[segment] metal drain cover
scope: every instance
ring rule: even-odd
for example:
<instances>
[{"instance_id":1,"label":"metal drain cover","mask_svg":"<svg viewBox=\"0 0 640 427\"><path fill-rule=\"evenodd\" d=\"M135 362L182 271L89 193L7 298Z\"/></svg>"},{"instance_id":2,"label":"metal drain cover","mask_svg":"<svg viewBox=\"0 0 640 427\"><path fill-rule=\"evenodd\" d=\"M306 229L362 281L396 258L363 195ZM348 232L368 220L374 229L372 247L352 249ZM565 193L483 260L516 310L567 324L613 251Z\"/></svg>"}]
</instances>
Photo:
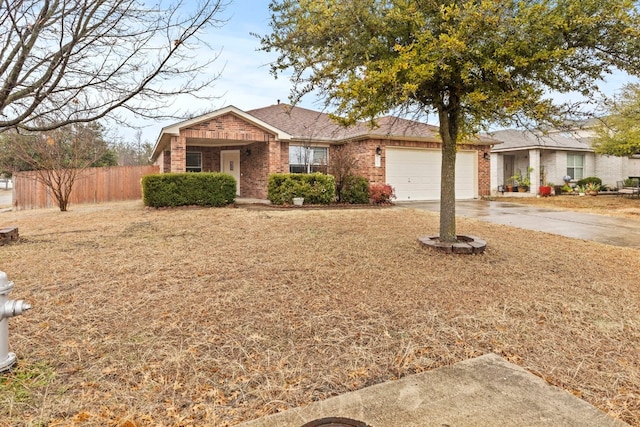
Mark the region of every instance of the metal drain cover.
<instances>
[{"instance_id":1,"label":"metal drain cover","mask_svg":"<svg viewBox=\"0 0 640 427\"><path fill-rule=\"evenodd\" d=\"M366 423L352 419L335 417L324 418L315 420L307 423L300 427L370 427Z\"/></svg>"}]
</instances>

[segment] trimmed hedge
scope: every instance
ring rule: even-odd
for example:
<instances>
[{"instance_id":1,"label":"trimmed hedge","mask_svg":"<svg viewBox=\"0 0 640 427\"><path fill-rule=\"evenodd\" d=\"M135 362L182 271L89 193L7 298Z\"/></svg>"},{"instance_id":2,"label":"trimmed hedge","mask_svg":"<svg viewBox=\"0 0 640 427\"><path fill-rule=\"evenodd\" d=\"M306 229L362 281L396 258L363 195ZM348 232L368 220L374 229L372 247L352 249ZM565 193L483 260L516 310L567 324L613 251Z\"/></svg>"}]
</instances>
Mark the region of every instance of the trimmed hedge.
<instances>
[{"instance_id":1,"label":"trimmed hedge","mask_svg":"<svg viewBox=\"0 0 640 427\"><path fill-rule=\"evenodd\" d=\"M230 174L222 173L190 173L168 173L147 175L142 178L143 201L145 206L156 207L170 207L190 205L209 206L224 206L234 203L236 194L236 181Z\"/></svg>"},{"instance_id":2,"label":"trimmed hedge","mask_svg":"<svg viewBox=\"0 0 640 427\"><path fill-rule=\"evenodd\" d=\"M369 192L369 184L366 178L361 176L350 175L345 178L341 192L340 202L351 204L368 204L370 195Z\"/></svg>"},{"instance_id":3,"label":"trimmed hedge","mask_svg":"<svg viewBox=\"0 0 640 427\"><path fill-rule=\"evenodd\" d=\"M335 181L333 176L320 173L304 174L295 174L273 174L269 176L268 183L268 199L275 205L291 204L294 197L304 197L304 204L329 204L335 202Z\"/></svg>"},{"instance_id":4,"label":"trimmed hedge","mask_svg":"<svg viewBox=\"0 0 640 427\"><path fill-rule=\"evenodd\" d=\"M596 177L586 177L577 181L576 185L581 187L586 186L591 183L592 184L597 184L601 186L602 185L602 181L600 178Z\"/></svg>"}]
</instances>

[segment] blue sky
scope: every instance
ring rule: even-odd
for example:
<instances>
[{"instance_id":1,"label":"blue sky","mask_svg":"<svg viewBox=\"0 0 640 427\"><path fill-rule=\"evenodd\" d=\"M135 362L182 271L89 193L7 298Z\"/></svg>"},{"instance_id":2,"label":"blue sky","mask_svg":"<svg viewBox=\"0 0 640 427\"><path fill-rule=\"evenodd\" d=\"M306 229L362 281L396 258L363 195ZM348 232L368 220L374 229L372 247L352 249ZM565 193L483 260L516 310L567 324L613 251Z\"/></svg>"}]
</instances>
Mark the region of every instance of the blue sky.
<instances>
[{"instance_id":1,"label":"blue sky","mask_svg":"<svg viewBox=\"0 0 640 427\"><path fill-rule=\"evenodd\" d=\"M269 32L269 16L268 1L246 1L236 0L226 8L224 16L230 19L225 26L215 32L212 38L222 50L219 60L219 66L225 65L220 79L216 84L216 93L223 96L219 101L220 107L233 105L244 110L262 107L276 103L278 98L285 103L289 93L289 80L285 77L275 78L270 74L268 64L276 58L276 54L257 51L259 47L259 40L250 33L264 35Z\"/></svg>"},{"instance_id":2,"label":"blue sky","mask_svg":"<svg viewBox=\"0 0 640 427\"><path fill-rule=\"evenodd\" d=\"M220 108L225 106L232 105L244 110L248 110L276 104L278 99L282 102L288 102L290 87L289 80L285 74L275 79L269 70L269 64L277 59L277 54L258 51L260 45L258 39L250 34L267 35L270 31L269 23L271 14L268 6L269 0L234 0L227 8L223 15L228 21L226 25L212 34L211 38L222 50L218 65L224 68L220 79L217 83L214 92L223 96L216 104ZM299 105L308 108L317 108L314 97L303 98Z\"/></svg>"},{"instance_id":3,"label":"blue sky","mask_svg":"<svg viewBox=\"0 0 640 427\"><path fill-rule=\"evenodd\" d=\"M286 76L280 76L277 80L270 74L268 64L277 58L277 54L257 51L260 41L250 33L255 33L263 35L269 33L270 12L268 8L269 0L234 0L220 16L229 20L222 28L212 30L206 37L213 48L220 51L220 57L212 66L211 72L221 72L220 78L210 90L209 95L220 97L212 101L184 98L178 101L176 107L191 114L200 114L212 111L229 105L233 105L243 110L248 110L275 104L279 98L283 102L287 102L291 84ZM162 122L145 121L136 123L143 127L143 139L154 144L162 127L178 120L170 120ZM605 92L611 95L630 79L626 75L618 74L610 77L604 87ZM299 106L314 109L319 109L315 99L310 96L303 99ZM123 131L122 136L131 140L133 132Z\"/></svg>"}]
</instances>

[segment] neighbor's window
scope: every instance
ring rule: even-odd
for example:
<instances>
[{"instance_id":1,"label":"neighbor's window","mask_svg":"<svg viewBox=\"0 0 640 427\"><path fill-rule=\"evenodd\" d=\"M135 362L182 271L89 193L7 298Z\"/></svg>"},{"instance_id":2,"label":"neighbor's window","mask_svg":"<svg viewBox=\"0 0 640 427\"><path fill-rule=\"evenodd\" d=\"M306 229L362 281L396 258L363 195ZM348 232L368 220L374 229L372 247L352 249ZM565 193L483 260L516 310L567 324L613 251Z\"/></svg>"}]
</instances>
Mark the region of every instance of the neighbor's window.
<instances>
[{"instance_id":1,"label":"neighbor's window","mask_svg":"<svg viewBox=\"0 0 640 427\"><path fill-rule=\"evenodd\" d=\"M572 177L573 180L579 180L584 178L584 155L580 154L567 154L567 175Z\"/></svg>"},{"instance_id":2,"label":"neighbor's window","mask_svg":"<svg viewBox=\"0 0 640 427\"><path fill-rule=\"evenodd\" d=\"M290 173L304 173L321 172L326 173L328 161L328 147L315 147L289 146L289 155Z\"/></svg>"},{"instance_id":3,"label":"neighbor's window","mask_svg":"<svg viewBox=\"0 0 640 427\"><path fill-rule=\"evenodd\" d=\"M202 152L186 152L186 172L202 172Z\"/></svg>"}]
</instances>

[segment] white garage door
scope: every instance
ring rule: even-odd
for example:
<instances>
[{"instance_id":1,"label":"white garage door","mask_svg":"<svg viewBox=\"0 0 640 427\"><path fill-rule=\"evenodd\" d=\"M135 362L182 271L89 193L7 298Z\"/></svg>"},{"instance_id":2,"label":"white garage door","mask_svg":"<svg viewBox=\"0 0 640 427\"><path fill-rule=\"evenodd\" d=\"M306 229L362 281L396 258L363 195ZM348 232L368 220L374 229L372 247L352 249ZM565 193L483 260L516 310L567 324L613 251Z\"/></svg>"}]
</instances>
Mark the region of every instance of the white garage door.
<instances>
[{"instance_id":1,"label":"white garage door","mask_svg":"<svg viewBox=\"0 0 640 427\"><path fill-rule=\"evenodd\" d=\"M437 150L398 148L387 147L386 152L386 182L393 187L398 201L429 200L440 200L440 185L441 151ZM477 151L458 151L456 159L456 199L470 199L477 198Z\"/></svg>"}]
</instances>

